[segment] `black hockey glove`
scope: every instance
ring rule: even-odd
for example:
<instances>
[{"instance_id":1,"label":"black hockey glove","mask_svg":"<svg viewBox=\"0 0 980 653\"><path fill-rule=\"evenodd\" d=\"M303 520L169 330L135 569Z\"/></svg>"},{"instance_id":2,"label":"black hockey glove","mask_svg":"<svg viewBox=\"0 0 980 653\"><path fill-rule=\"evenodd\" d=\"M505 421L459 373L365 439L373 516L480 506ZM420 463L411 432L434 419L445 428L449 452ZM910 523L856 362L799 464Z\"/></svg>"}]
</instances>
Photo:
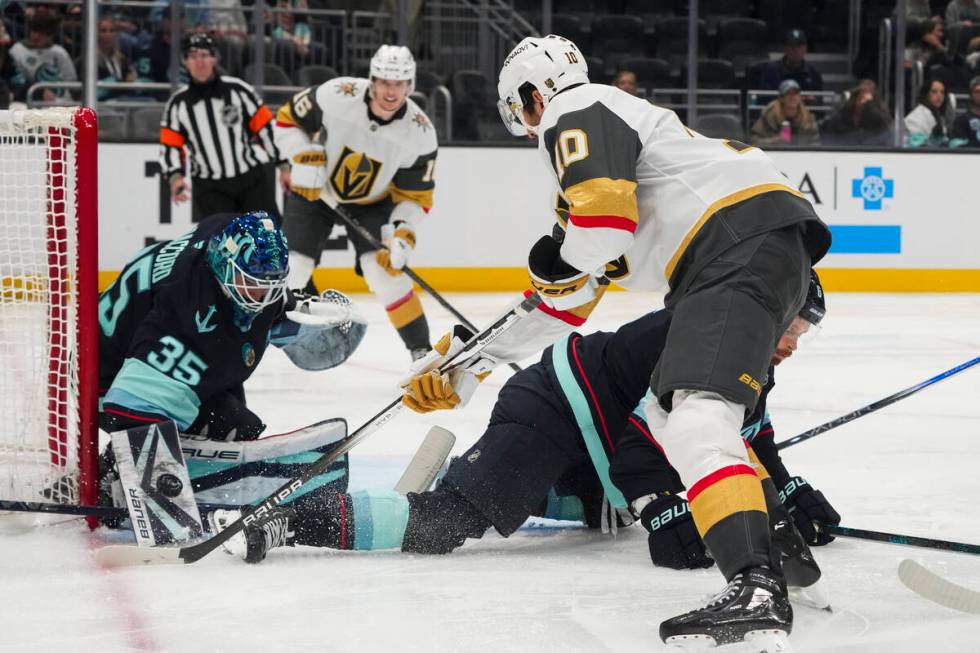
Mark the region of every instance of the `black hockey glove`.
<instances>
[{"instance_id":1,"label":"black hockey glove","mask_svg":"<svg viewBox=\"0 0 980 653\"><path fill-rule=\"evenodd\" d=\"M678 569L708 568L715 563L707 554L706 548L695 526L687 501L677 495L665 495L657 498L642 509L639 519L649 533L648 542L651 559L654 565Z\"/></svg>"},{"instance_id":2,"label":"black hockey glove","mask_svg":"<svg viewBox=\"0 0 980 653\"><path fill-rule=\"evenodd\" d=\"M818 530L814 523L838 525L842 518L820 491L813 489L807 481L800 477L792 477L778 495L793 517L798 530L809 545L826 545L835 539L831 534Z\"/></svg>"}]
</instances>

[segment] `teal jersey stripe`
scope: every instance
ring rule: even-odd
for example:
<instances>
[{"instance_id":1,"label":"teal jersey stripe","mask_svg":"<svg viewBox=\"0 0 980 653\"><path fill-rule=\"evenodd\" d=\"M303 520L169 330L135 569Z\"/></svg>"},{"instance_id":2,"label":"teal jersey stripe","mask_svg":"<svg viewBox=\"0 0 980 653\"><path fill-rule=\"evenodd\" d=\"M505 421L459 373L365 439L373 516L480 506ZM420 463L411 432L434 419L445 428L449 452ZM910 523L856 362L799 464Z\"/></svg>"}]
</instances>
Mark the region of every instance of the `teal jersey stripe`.
<instances>
[{"instance_id":1,"label":"teal jersey stripe","mask_svg":"<svg viewBox=\"0 0 980 653\"><path fill-rule=\"evenodd\" d=\"M187 385L159 371L139 359L127 358L114 379L111 387L105 397L105 401L145 412L161 413L175 421L181 431L189 427L197 417L200 406L200 400L195 392Z\"/></svg>"},{"instance_id":2,"label":"teal jersey stripe","mask_svg":"<svg viewBox=\"0 0 980 653\"><path fill-rule=\"evenodd\" d=\"M363 490L351 494L354 515L355 529L354 550L372 550L401 548L409 516L409 506L407 498L392 490Z\"/></svg>"},{"instance_id":3,"label":"teal jersey stripe","mask_svg":"<svg viewBox=\"0 0 980 653\"><path fill-rule=\"evenodd\" d=\"M588 402L572 371L568 358L569 336L563 338L552 346L553 368L560 385L571 407L577 424L582 435L588 452L605 491L607 498L615 508L627 509L627 502L621 492L612 482L609 476L609 462L592 417Z\"/></svg>"}]
</instances>

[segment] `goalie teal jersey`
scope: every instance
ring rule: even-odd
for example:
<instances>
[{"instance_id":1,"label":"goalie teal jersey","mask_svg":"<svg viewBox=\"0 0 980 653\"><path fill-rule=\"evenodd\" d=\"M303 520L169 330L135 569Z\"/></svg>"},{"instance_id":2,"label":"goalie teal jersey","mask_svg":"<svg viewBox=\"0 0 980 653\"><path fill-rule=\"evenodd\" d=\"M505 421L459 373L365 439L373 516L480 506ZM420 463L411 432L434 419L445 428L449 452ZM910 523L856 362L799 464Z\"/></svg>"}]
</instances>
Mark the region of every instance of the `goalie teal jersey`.
<instances>
[{"instance_id":1,"label":"goalie teal jersey","mask_svg":"<svg viewBox=\"0 0 980 653\"><path fill-rule=\"evenodd\" d=\"M281 320L287 308L284 301L247 315L226 295L207 262L207 242L211 236L221 231L235 216L227 213L206 219L197 228L173 240L156 243L140 251L124 268L119 276L100 296L99 387L102 414L124 424L173 419L183 432L197 419L201 405L221 392L242 393L241 386L258 365L268 345L272 327Z\"/></svg>"}]
</instances>

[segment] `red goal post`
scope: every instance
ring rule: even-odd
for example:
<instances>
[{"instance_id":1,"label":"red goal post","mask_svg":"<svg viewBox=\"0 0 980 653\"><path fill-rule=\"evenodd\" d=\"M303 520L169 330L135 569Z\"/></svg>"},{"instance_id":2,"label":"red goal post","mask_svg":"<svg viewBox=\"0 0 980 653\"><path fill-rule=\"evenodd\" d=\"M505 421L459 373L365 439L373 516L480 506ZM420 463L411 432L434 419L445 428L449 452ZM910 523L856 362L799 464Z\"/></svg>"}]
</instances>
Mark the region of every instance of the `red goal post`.
<instances>
[{"instance_id":1,"label":"red goal post","mask_svg":"<svg viewBox=\"0 0 980 653\"><path fill-rule=\"evenodd\" d=\"M97 502L98 388L97 119L89 108L61 107L41 110L0 111L0 213L4 230L0 238L0 499L10 500L93 505Z\"/></svg>"}]
</instances>

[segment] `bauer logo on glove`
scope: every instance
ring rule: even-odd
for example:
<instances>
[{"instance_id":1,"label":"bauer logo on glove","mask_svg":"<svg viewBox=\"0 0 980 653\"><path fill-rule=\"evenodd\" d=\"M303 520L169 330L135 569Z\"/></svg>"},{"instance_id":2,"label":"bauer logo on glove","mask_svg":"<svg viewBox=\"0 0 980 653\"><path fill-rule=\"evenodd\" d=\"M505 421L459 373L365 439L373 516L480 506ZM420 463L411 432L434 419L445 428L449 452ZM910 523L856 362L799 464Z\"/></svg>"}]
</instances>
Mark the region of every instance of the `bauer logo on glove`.
<instances>
[{"instance_id":1,"label":"bauer logo on glove","mask_svg":"<svg viewBox=\"0 0 980 653\"><path fill-rule=\"evenodd\" d=\"M309 201L315 201L319 198L326 181L326 156L324 148L318 145L309 145L308 147L294 154L291 158L291 190L302 197Z\"/></svg>"},{"instance_id":2,"label":"bauer logo on glove","mask_svg":"<svg viewBox=\"0 0 980 653\"><path fill-rule=\"evenodd\" d=\"M409 256L416 244L416 237L414 231L406 224L400 223L396 225L385 225L382 229L382 237L385 248L376 252L376 259L378 263L389 275L396 276L402 274L402 270L407 264Z\"/></svg>"}]
</instances>

